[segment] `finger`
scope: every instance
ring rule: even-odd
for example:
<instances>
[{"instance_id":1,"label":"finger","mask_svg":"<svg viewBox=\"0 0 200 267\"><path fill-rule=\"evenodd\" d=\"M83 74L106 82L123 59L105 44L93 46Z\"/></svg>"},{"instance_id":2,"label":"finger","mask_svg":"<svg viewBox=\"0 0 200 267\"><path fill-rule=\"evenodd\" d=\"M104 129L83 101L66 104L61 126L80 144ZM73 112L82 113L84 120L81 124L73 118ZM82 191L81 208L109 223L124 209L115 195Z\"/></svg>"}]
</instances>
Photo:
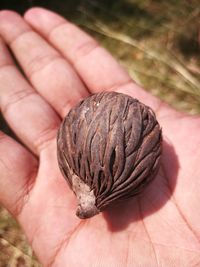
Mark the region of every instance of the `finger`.
<instances>
[{"instance_id":1,"label":"finger","mask_svg":"<svg viewBox=\"0 0 200 267\"><path fill-rule=\"evenodd\" d=\"M40 35L33 31L31 27L27 24L21 16L14 12L10 11L4 11L0 13L0 32L5 41L7 42L27 76L36 89L54 108L60 114L64 116L71 106L75 104L79 100L87 96L88 92L81 80L73 68L61 55L58 51L48 44Z\"/></svg>"},{"instance_id":2,"label":"finger","mask_svg":"<svg viewBox=\"0 0 200 267\"><path fill-rule=\"evenodd\" d=\"M55 136L57 132L57 129L60 123L60 120L58 116L48 103L39 95L37 93L23 77L21 73L17 69L12 60L7 49L0 38L0 84L1 88L0 103L0 108L5 118L11 127L17 135L34 153L38 154Z\"/></svg>"},{"instance_id":3,"label":"finger","mask_svg":"<svg viewBox=\"0 0 200 267\"><path fill-rule=\"evenodd\" d=\"M15 217L19 214L29 193L33 186L35 179L37 171L38 162L36 158L29 152L23 147L11 138L6 135L0 131L0 193L0 201Z\"/></svg>"},{"instance_id":4,"label":"finger","mask_svg":"<svg viewBox=\"0 0 200 267\"><path fill-rule=\"evenodd\" d=\"M159 100L151 96L140 87L134 83L128 74L106 50L98 45L98 43L91 37L76 26L53 12L40 8L33 8L25 13L25 20L41 34L67 58L72 64L91 92L97 92L107 90L117 91L130 94L135 97L141 100L148 105L155 107L159 106L160 102Z\"/></svg>"},{"instance_id":5,"label":"finger","mask_svg":"<svg viewBox=\"0 0 200 267\"><path fill-rule=\"evenodd\" d=\"M116 62L108 52L98 45L98 43L91 37L76 26L53 12L38 8L32 8L25 15L25 19L39 32L61 51L64 56L72 63L92 91L104 90L115 86L113 84L122 84L130 81L130 78L126 71Z\"/></svg>"}]
</instances>

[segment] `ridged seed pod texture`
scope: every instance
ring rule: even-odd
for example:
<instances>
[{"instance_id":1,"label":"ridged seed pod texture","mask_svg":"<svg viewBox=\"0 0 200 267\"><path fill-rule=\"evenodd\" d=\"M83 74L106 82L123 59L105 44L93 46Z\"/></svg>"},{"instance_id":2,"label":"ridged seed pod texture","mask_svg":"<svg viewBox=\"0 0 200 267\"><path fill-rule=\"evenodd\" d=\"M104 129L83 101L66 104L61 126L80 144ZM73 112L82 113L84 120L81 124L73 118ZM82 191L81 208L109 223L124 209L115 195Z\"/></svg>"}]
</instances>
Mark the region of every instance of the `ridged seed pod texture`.
<instances>
[{"instance_id":1,"label":"ridged seed pod texture","mask_svg":"<svg viewBox=\"0 0 200 267\"><path fill-rule=\"evenodd\" d=\"M154 178L159 168L161 153L162 136L161 129L151 108L143 104L136 99L124 94L113 92L102 92L91 96L82 101L70 111L64 119L60 127L57 140L58 152L58 163L63 175L71 188L77 197L78 207L76 212L77 216L83 219L91 217L97 214L118 201L123 201L140 193L145 186Z\"/></svg>"}]
</instances>

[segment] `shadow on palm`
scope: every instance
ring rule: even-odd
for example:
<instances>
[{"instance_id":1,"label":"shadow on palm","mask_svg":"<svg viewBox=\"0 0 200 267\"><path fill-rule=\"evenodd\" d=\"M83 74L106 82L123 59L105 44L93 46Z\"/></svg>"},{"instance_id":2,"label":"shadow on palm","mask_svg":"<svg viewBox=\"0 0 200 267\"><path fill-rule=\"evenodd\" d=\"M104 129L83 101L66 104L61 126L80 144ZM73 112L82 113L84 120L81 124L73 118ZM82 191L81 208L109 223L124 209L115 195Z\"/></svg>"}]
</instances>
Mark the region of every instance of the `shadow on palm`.
<instances>
[{"instance_id":1,"label":"shadow on palm","mask_svg":"<svg viewBox=\"0 0 200 267\"><path fill-rule=\"evenodd\" d=\"M162 154L161 165L158 173L154 180L136 197L123 202L120 202L107 209L103 214L107 222L109 230L112 232L125 230L128 226L128 225L154 213L161 209L171 197L173 193L176 183L179 166L178 158L174 150L173 146L164 141L163 144L163 150ZM173 169L173 178L172 176L169 183L168 175L166 171L167 167Z\"/></svg>"}]
</instances>

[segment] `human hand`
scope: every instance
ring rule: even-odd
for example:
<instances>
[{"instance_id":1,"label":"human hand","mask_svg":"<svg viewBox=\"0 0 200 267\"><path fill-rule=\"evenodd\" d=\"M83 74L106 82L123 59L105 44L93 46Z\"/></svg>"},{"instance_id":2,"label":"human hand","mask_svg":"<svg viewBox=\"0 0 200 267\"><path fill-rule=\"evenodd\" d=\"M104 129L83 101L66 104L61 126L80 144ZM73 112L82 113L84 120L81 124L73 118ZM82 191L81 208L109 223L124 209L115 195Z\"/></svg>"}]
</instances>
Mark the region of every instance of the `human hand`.
<instances>
[{"instance_id":1,"label":"human hand","mask_svg":"<svg viewBox=\"0 0 200 267\"><path fill-rule=\"evenodd\" d=\"M177 266L200 266L200 214L199 210L200 196L199 162L200 154L200 118L182 114L150 95L133 82L125 70L102 48L90 37L75 26L52 12L39 8L33 8L26 13L24 19L12 11L1 11L0 16L0 69L0 108L5 118L22 143L21 144L1 132L0 137L0 202L9 210L22 226L30 243L43 266L87 267L162 266L166 267ZM58 168L56 153L56 134L62 118L79 100L91 94L103 90L111 90L126 93L152 107L163 130L164 142L161 168L156 178L141 195L87 220L80 220L75 216L76 202L75 196L68 187ZM25 75L19 72L4 43L7 44L15 56Z\"/></svg>"}]
</instances>

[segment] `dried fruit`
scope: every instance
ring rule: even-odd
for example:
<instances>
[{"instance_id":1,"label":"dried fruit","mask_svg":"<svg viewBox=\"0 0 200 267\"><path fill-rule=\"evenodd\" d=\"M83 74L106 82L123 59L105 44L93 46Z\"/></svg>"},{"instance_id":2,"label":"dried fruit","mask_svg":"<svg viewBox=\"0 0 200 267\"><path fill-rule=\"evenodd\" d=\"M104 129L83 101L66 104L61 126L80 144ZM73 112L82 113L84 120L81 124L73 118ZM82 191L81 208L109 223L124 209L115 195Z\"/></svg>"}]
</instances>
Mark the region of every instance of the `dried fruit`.
<instances>
[{"instance_id":1,"label":"dried fruit","mask_svg":"<svg viewBox=\"0 0 200 267\"><path fill-rule=\"evenodd\" d=\"M89 218L103 210L109 205L119 200L123 200L138 194L152 179L155 175L158 169L161 152L161 130L154 113L151 109L132 97L123 94L112 92L103 92L90 96L81 102L70 111L63 121L58 134L58 160L60 168L69 185L76 195L78 200L77 216L81 218Z\"/></svg>"}]
</instances>

